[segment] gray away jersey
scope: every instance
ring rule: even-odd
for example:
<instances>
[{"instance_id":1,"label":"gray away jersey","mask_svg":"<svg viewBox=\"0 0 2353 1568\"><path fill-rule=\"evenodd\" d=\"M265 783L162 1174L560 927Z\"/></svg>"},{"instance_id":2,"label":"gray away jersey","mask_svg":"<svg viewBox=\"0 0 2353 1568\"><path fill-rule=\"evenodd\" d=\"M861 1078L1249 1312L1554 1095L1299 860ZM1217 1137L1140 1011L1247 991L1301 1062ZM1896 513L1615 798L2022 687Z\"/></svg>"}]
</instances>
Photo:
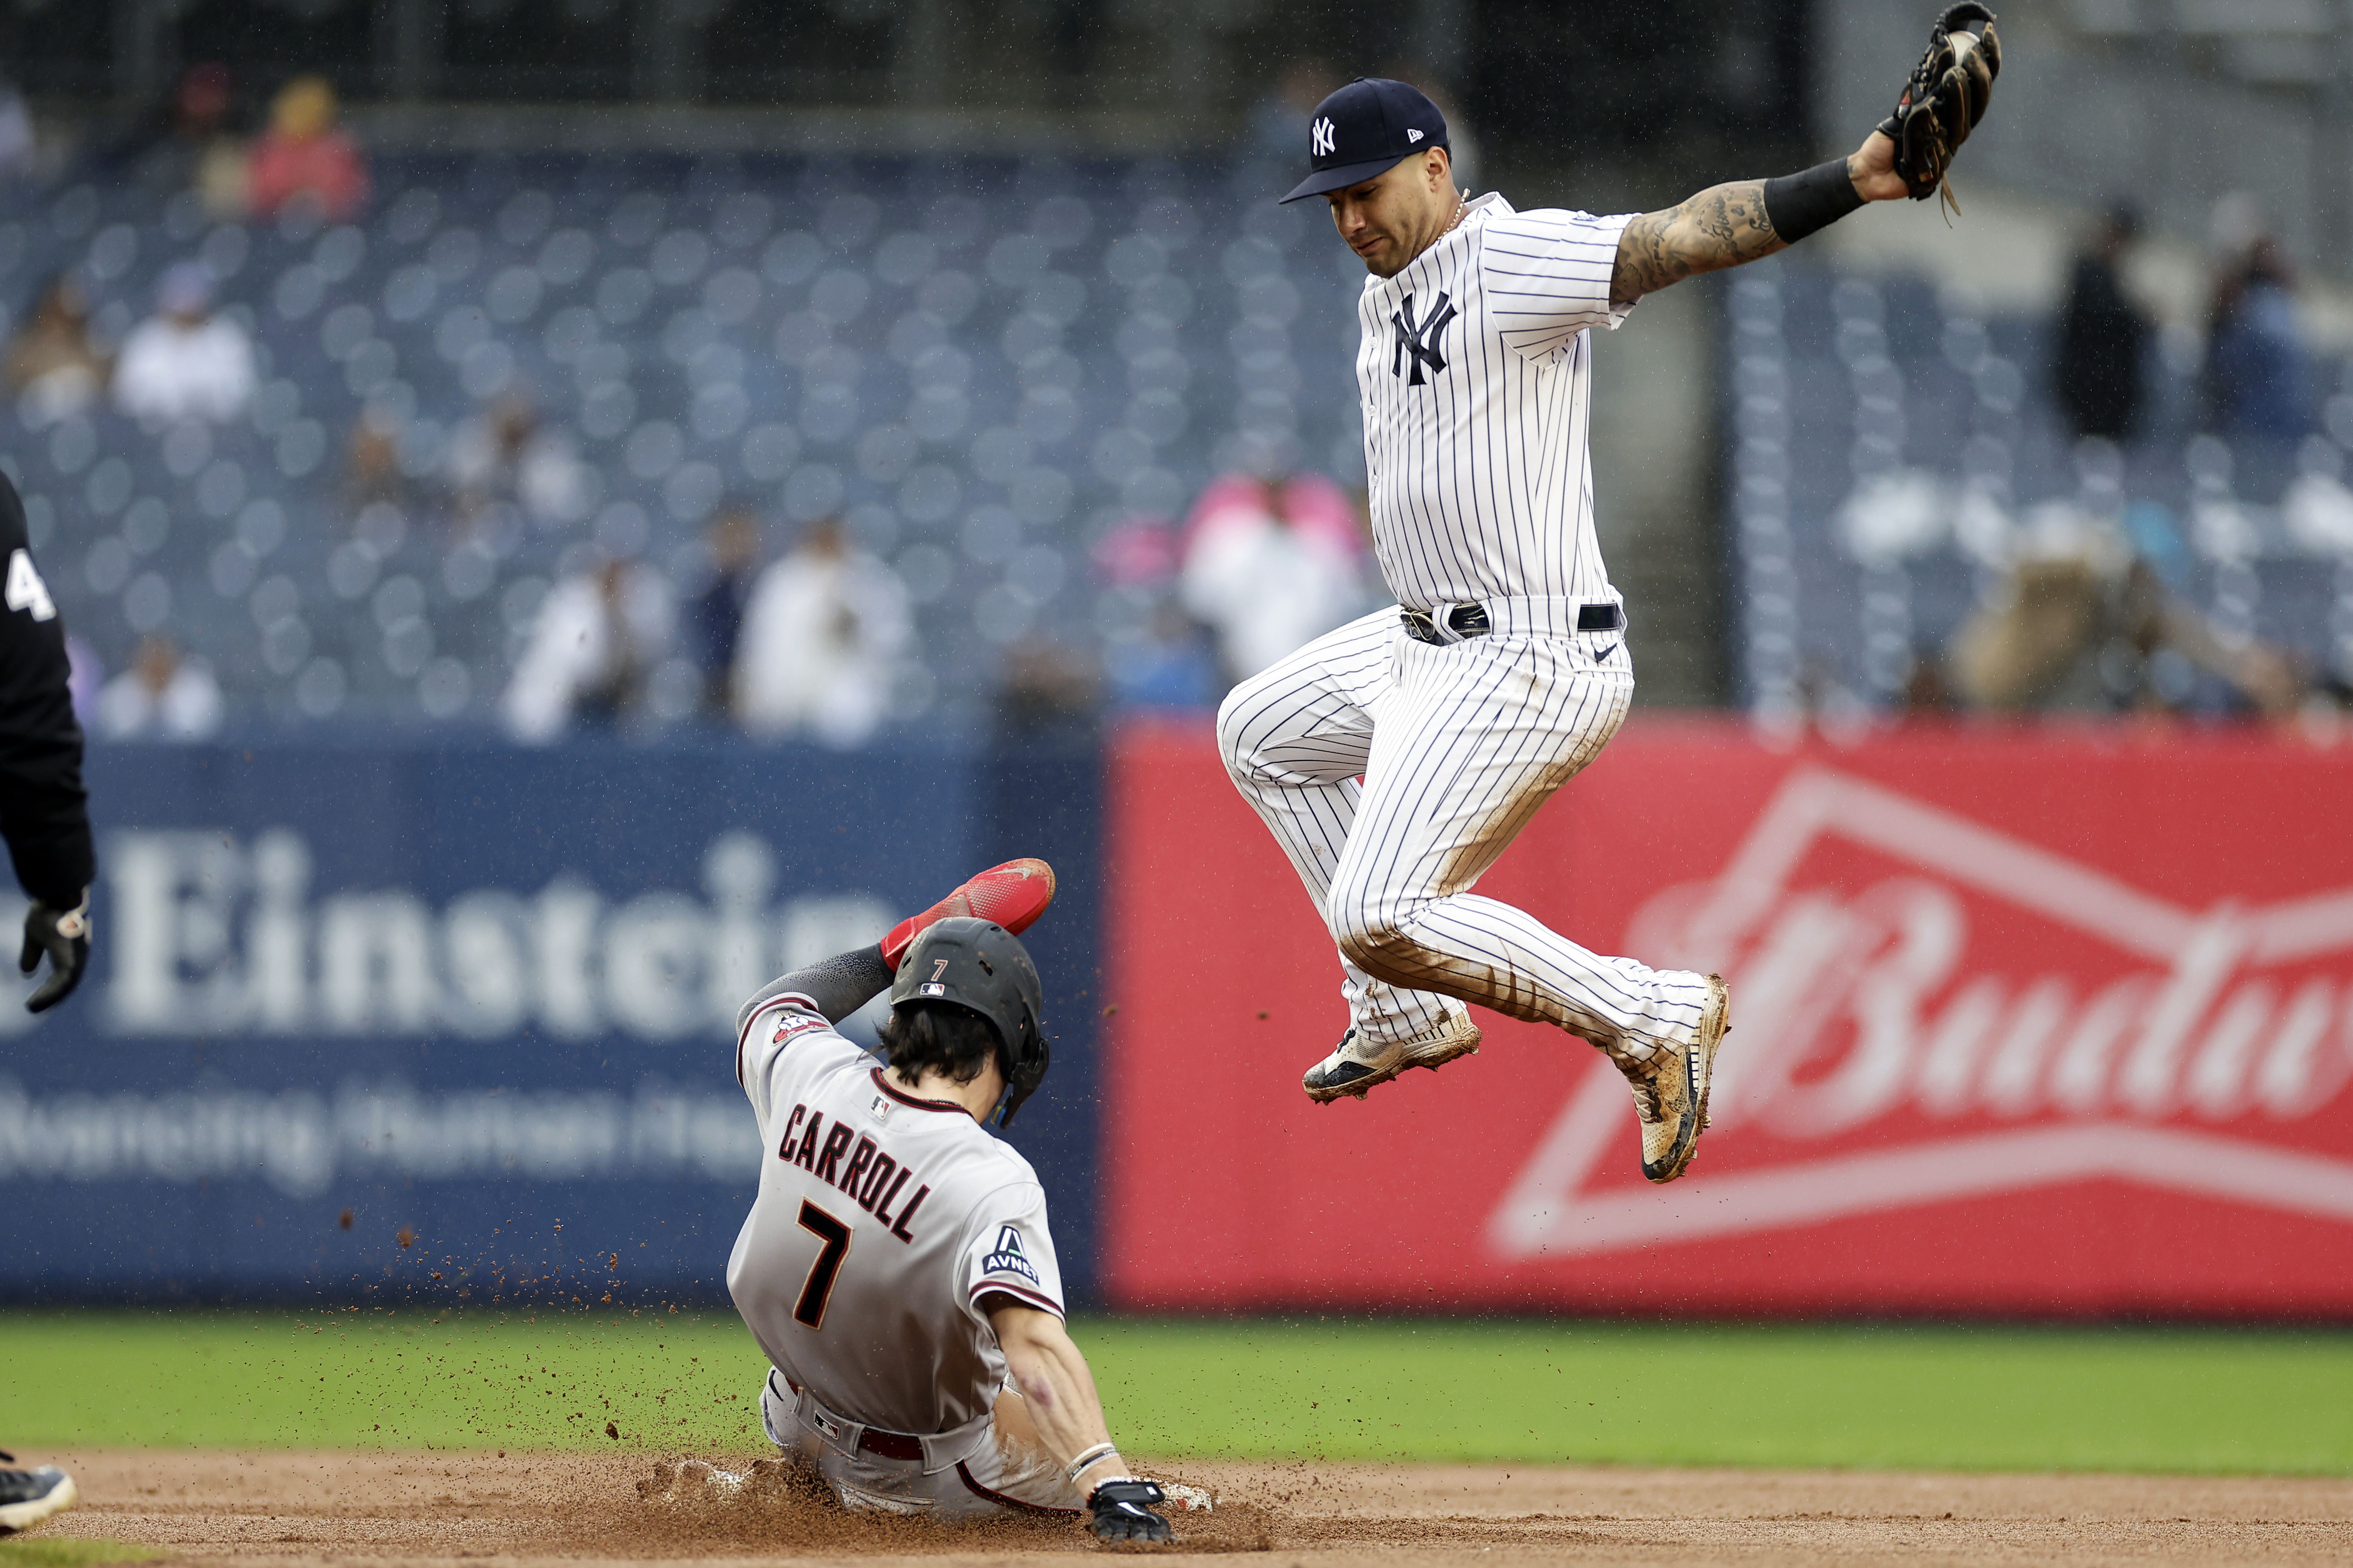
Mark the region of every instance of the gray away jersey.
<instances>
[{"instance_id":1,"label":"gray away jersey","mask_svg":"<svg viewBox=\"0 0 2353 1568\"><path fill-rule=\"evenodd\" d=\"M1504 597L1559 597L1595 603L1614 598L1596 539L1588 437L1591 377L1590 326L1617 327L1631 307L1614 309L1608 298L1620 235L1635 214L1604 217L1553 209L1518 213L1493 192L1470 204L1462 221L1391 279L1367 278L1359 310L1362 336L1356 367L1362 395L1372 534L1386 582L1401 605L1419 609Z\"/></svg>"},{"instance_id":2,"label":"gray away jersey","mask_svg":"<svg viewBox=\"0 0 2353 1568\"><path fill-rule=\"evenodd\" d=\"M839 1415L889 1431L924 1436L958 1426L989 1408L1006 1376L1005 1359L977 1300L996 1291L1060 1316L1061 1290L1042 1189L1027 1160L984 1131L960 1105L911 1097L889 1079L873 1057L839 1036L807 998L786 994L764 1005L739 1036L736 1071L758 1120L765 1150L758 1194L730 1258L726 1279L739 1312L776 1368Z\"/></svg>"}]
</instances>

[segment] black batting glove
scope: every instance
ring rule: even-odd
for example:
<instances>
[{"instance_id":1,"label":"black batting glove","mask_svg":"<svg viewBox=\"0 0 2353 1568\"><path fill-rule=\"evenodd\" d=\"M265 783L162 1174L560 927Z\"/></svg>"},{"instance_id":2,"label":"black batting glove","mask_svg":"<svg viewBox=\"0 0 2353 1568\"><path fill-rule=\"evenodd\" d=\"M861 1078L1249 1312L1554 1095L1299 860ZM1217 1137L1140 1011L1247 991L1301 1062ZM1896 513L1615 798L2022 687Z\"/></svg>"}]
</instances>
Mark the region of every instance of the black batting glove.
<instances>
[{"instance_id":1,"label":"black batting glove","mask_svg":"<svg viewBox=\"0 0 2353 1568\"><path fill-rule=\"evenodd\" d=\"M69 910L59 910L37 900L32 904L26 916L24 942L20 955L20 971L27 976L34 973L43 953L48 954L51 967L48 977L25 1003L29 1012L38 1015L63 1001L76 989L85 971L90 948L90 924L87 889L79 904Z\"/></svg>"},{"instance_id":2,"label":"black batting glove","mask_svg":"<svg viewBox=\"0 0 2353 1568\"><path fill-rule=\"evenodd\" d=\"M1152 1510L1152 1506L1166 1501L1166 1494L1156 1483L1138 1479L1119 1479L1103 1482L1089 1495L1090 1527L1097 1538L1107 1544L1149 1544L1172 1543L1176 1538L1167 1520Z\"/></svg>"}]
</instances>

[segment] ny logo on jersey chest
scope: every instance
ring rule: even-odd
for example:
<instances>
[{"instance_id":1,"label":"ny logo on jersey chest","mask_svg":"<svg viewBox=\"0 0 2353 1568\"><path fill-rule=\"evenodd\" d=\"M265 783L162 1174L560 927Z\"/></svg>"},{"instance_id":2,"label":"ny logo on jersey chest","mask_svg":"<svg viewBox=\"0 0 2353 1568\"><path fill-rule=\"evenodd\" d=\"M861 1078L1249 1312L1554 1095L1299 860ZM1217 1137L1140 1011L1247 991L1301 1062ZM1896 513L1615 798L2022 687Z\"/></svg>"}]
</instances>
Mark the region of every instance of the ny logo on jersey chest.
<instances>
[{"instance_id":1,"label":"ny logo on jersey chest","mask_svg":"<svg viewBox=\"0 0 2353 1568\"><path fill-rule=\"evenodd\" d=\"M1440 374L1448 367L1440 349L1440 333L1459 312L1442 290L1430 304L1428 312L1417 321L1414 296L1408 294L1390 320L1396 331L1392 355L1392 374L1405 374L1409 385L1426 384L1425 370ZM1411 368L1408 374L1409 355Z\"/></svg>"}]
</instances>

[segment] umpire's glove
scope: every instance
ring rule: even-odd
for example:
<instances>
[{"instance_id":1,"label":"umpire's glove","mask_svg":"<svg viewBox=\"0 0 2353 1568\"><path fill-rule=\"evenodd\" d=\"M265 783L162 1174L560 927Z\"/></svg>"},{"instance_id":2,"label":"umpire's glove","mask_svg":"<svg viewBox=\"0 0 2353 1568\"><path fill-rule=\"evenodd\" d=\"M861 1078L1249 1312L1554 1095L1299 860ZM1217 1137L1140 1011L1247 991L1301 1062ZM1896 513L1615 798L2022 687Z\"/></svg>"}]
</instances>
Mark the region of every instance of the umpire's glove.
<instances>
[{"instance_id":1,"label":"umpire's glove","mask_svg":"<svg viewBox=\"0 0 2353 1568\"><path fill-rule=\"evenodd\" d=\"M33 974L44 952L49 956L51 967L49 976L26 1001L27 1010L37 1015L63 1001L76 989L86 968L90 947L90 927L88 889L73 909L59 910L36 900L26 913L19 971L27 975Z\"/></svg>"},{"instance_id":2,"label":"umpire's glove","mask_svg":"<svg viewBox=\"0 0 2353 1568\"><path fill-rule=\"evenodd\" d=\"M1140 1479L1121 1479L1104 1481L1091 1493L1087 1501L1092 1513L1090 1527L1100 1541L1113 1544L1143 1543L1170 1543L1176 1539L1167 1520L1152 1510L1152 1506L1166 1501L1166 1494L1156 1483Z\"/></svg>"}]
</instances>

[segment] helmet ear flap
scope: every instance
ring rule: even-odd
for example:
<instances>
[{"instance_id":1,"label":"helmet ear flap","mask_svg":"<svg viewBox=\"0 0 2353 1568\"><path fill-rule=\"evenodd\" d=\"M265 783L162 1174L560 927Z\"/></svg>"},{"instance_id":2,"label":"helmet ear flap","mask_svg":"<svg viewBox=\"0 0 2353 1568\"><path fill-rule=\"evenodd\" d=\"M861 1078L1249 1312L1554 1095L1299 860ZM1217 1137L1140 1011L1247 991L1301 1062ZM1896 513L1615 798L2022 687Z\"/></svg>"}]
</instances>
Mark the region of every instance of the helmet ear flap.
<instances>
[{"instance_id":1,"label":"helmet ear flap","mask_svg":"<svg viewBox=\"0 0 2353 1568\"><path fill-rule=\"evenodd\" d=\"M1022 1037L1018 1046L1008 1047L1008 1055L1014 1069L1008 1077L1008 1091L998 1121L999 1127L1009 1126L1019 1108L1040 1086L1050 1066L1050 1044L1025 1006L1022 1023Z\"/></svg>"}]
</instances>

